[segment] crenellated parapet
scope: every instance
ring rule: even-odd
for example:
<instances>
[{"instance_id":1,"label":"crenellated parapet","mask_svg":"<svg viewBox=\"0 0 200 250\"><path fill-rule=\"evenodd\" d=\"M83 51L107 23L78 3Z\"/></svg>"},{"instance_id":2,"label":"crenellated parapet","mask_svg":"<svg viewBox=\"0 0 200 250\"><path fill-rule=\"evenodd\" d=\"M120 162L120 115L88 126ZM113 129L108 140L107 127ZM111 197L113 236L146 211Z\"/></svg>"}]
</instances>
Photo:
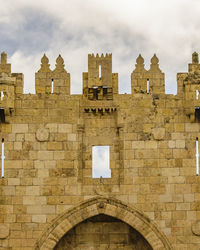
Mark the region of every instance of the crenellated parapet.
<instances>
[{"instance_id":1,"label":"crenellated parapet","mask_svg":"<svg viewBox=\"0 0 200 250\"><path fill-rule=\"evenodd\" d=\"M116 74L112 73L112 54L108 54L99 56L97 53L96 57L94 54L89 54L88 57L88 71L87 73L83 73L83 92L84 96L90 100L112 100L114 96L114 95L118 94L118 74Z\"/></svg>"},{"instance_id":2,"label":"crenellated parapet","mask_svg":"<svg viewBox=\"0 0 200 250\"><path fill-rule=\"evenodd\" d=\"M136 61L136 67L133 71L131 75L131 82L132 94L144 93L149 94L164 94L165 92L164 77L164 73L160 70L159 65L159 61L155 53L154 55L151 59L150 69L148 70L145 69L144 60L140 53Z\"/></svg>"},{"instance_id":3,"label":"crenellated parapet","mask_svg":"<svg viewBox=\"0 0 200 250\"><path fill-rule=\"evenodd\" d=\"M60 54L56 60L56 66L54 70L51 70L50 67L49 60L45 54L44 55L41 60L41 67L37 73L35 75L35 82L36 94L57 94L70 95L70 74L65 70L64 65L64 61Z\"/></svg>"}]
</instances>

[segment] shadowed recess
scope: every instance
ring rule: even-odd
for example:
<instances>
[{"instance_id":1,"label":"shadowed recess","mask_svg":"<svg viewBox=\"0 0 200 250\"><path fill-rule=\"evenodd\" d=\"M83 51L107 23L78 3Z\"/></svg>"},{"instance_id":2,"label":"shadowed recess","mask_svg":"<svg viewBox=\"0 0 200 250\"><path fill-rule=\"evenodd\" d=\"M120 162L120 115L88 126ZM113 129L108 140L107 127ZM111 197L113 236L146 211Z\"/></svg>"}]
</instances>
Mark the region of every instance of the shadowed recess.
<instances>
[{"instance_id":1,"label":"shadowed recess","mask_svg":"<svg viewBox=\"0 0 200 250\"><path fill-rule=\"evenodd\" d=\"M75 249L80 249L84 250L89 249L115 249L132 250L130 249L138 250L142 249L149 250L153 250L149 243L145 240L143 236L134 229L127 224L113 217L101 214L90 218L84 221L73 228L66 234L63 236L54 249L54 250Z\"/></svg>"}]
</instances>

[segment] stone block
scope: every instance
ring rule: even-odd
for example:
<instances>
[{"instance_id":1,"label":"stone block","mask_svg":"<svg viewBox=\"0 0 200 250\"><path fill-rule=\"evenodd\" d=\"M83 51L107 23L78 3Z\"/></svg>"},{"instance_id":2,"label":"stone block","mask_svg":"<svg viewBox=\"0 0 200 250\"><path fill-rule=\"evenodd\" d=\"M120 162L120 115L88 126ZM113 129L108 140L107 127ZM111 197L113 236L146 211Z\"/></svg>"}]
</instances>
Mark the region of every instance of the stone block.
<instances>
[{"instance_id":1,"label":"stone block","mask_svg":"<svg viewBox=\"0 0 200 250\"><path fill-rule=\"evenodd\" d=\"M188 132L199 132L199 124L197 123L186 123L185 126L185 131Z\"/></svg>"},{"instance_id":2,"label":"stone block","mask_svg":"<svg viewBox=\"0 0 200 250\"><path fill-rule=\"evenodd\" d=\"M158 147L158 145L157 141L145 141L145 148L150 149L157 149Z\"/></svg>"},{"instance_id":3,"label":"stone block","mask_svg":"<svg viewBox=\"0 0 200 250\"><path fill-rule=\"evenodd\" d=\"M14 150L22 150L22 142L14 142Z\"/></svg>"},{"instance_id":4,"label":"stone block","mask_svg":"<svg viewBox=\"0 0 200 250\"><path fill-rule=\"evenodd\" d=\"M141 149L145 147L144 141L132 141L132 149Z\"/></svg>"},{"instance_id":5,"label":"stone block","mask_svg":"<svg viewBox=\"0 0 200 250\"><path fill-rule=\"evenodd\" d=\"M8 237L9 235L9 225L0 223L0 239L4 239Z\"/></svg>"},{"instance_id":6,"label":"stone block","mask_svg":"<svg viewBox=\"0 0 200 250\"><path fill-rule=\"evenodd\" d=\"M69 133L67 137L68 141L70 141L74 142L78 139L77 138L76 134Z\"/></svg>"},{"instance_id":7,"label":"stone block","mask_svg":"<svg viewBox=\"0 0 200 250\"><path fill-rule=\"evenodd\" d=\"M48 150L62 150L63 148L62 142L48 142Z\"/></svg>"},{"instance_id":8,"label":"stone block","mask_svg":"<svg viewBox=\"0 0 200 250\"><path fill-rule=\"evenodd\" d=\"M46 223L46 215L33 215L32 218L32 222L39 223Z\"/></svg>"},{"instance_id":9,"label":"stone block","mask_svg":"<svg viewBox=\"0 0 200 250\"><path fill-rule=\"evenodd\" d=\"M35 134L31 133L26 133L25 136L25 141L34 142L35 140Z\"/></svg>"},{"instance_id":10,"label":"stone block","mask_svg":"<svg viewBox=\"0 0 200 250\"><path fill-rule=\"evenodd\" d=\"M54 151L54 160L64 160L65 158L65 151Z\"/></svg>"},{"instance_id":11,"label":"stone block","mask_svg":"<svg viewBox=\"0 0 200 250\"><path fill-rule=\"evenodd\" d=\"M58 133L72 133L72 124L58 124Z\"/></svg>"},{"instance_id":12,"label":"stone block","mask_svg":"<svg viewBox=\"0 0 200 250\"><path fill-rule=\"evenodd\" d=\"M20 178L8 178L8 184L9 186L13 186L20 185Z\"/></svg>"},{"instance_id":13,"label":"stone block","mask_svg":"<svg viewBox=\"0 0 200 250\"><path fill-rule=\"evenodd\" d=\"M47 123L45 127L48 129L49 129L50 133L57 133L58 129L58 124L56 123L48 123L48 125Z\"/></svg>"},{"instance_id":14,"label":"stone block","mask_svg":"<svg viewBox=\"0 0 200 250\"><path fill-rule=\"evenodd\" d=\"M41 160L53 160L53 152L51 151L39 151L38 153L38 157L37 155L36 159Z\"/></svg>"},{"instance_id":15,"label":"stone block","mask_svg":"<svg viewBox=\"0 0 200 250\"><path fill-rule=\"evenodd\" d=\"M27 133L28 131L28 124L12 124L12 133Z\"/></svg>"},{"instance_id":16,"label":"stone block","mask_svg":"<svg viewBox=\"0 0 200 250\"><path fill-rule=\"evenodd\" d=\"M153 130L152 128L152 133L155 140L163 140L165 137L165 128L154 128Z\"/></svg>"},{"instance_id":17,"label":"stone block","mask_svg":"<svg viewBox=\"0 0 200 250\"><path fill-rule=\"evenodd\" d=\"M27 186L26 189L26 195L40 195L40 187L38 186Z\"/></svg>"},{"instance_id":18,"label":"stone block","mask_svg":"<svg viewBox=\"0 0 200 250\"><path fill-rule=\"evenodd\" d=\"M176 148L185 148L185 140L176 140Z\"/></svg>"},{"instance_id":19,"label":"stone block","mask_svg":"<svg viewBox=\"0 0 200 250\"><path fill-rule=\"evenodd\" d=\"M177 141L172 140L168 141L168 147L171 148L175 148L176 146L176 142Z\"/></svg>"}]
</instances>

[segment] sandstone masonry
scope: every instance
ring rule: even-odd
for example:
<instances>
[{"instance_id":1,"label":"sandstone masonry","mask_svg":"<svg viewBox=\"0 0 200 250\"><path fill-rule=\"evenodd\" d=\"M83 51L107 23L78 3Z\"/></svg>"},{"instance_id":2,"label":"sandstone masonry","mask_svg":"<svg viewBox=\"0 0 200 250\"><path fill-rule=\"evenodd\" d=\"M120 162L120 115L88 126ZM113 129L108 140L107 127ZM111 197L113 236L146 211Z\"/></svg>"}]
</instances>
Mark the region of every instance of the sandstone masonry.
<instances>
[{"instance_id":1,"label":"sandstone masonry","mask_svg":"<svg viewBox=\"0 0 200 250\"><path fill-rule=\"evenodd\" d=\"M4 178L0 178L0 249L8 250L57 249L153 249L200 250L200 178L197 174L196 157L196 145L200 137L200 71L198 54L194 51L188 73L177 73L178 92L176 96L165 94L164 73L160 70L157 55L152 57L149 71L144 68L144 60L141 55L137 58L135 68L131 75L131 84L132 94L118 94L118 73L112 73L112 54L88 55L88 72L83 72L83 95L70 95L70 74L65 70L63 57L58 56L55 69L51 71L48 58L44 55L41 60L41 67L35 75L35 84L36 94L23 94L23 73L11 73L11 65L7 63L7 56L3 51L1 55L0 74L0 139L4 141ZM110 160L111 178L92 178L92 146L110 146ZM3 144L0 143L0 153Z\"/></svg>"}]
</instances>

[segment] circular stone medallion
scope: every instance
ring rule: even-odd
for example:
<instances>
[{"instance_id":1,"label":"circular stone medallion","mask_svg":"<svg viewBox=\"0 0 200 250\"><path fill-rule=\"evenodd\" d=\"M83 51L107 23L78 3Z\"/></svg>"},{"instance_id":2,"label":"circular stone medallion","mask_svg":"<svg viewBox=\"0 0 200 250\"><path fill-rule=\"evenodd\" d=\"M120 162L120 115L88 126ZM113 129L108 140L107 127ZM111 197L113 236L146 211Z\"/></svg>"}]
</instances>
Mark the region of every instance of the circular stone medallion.
<instances>
[{"instance_id":1,"label":"circular stone medallion","mask_svg":"<svg viewBox=\"0 0 200 250\"><path fill-rule=\"evenodd\" d=\"M36 133L36 139L39 141L43 142L44 141L48 141L49 137L49 130L45 128L39 128Z\"/></svg>"},{"instance_id":2,"label":"circular stone medallion","mask_svg":"<svg viewBox=\"0 0 200 250\"><path fill-rule=\"evenodd\" d=\"M192 224L192 230L193 234L198 235L196 236L200 236L200 220L197 221Z\"/></svg>"}]
</instances>

